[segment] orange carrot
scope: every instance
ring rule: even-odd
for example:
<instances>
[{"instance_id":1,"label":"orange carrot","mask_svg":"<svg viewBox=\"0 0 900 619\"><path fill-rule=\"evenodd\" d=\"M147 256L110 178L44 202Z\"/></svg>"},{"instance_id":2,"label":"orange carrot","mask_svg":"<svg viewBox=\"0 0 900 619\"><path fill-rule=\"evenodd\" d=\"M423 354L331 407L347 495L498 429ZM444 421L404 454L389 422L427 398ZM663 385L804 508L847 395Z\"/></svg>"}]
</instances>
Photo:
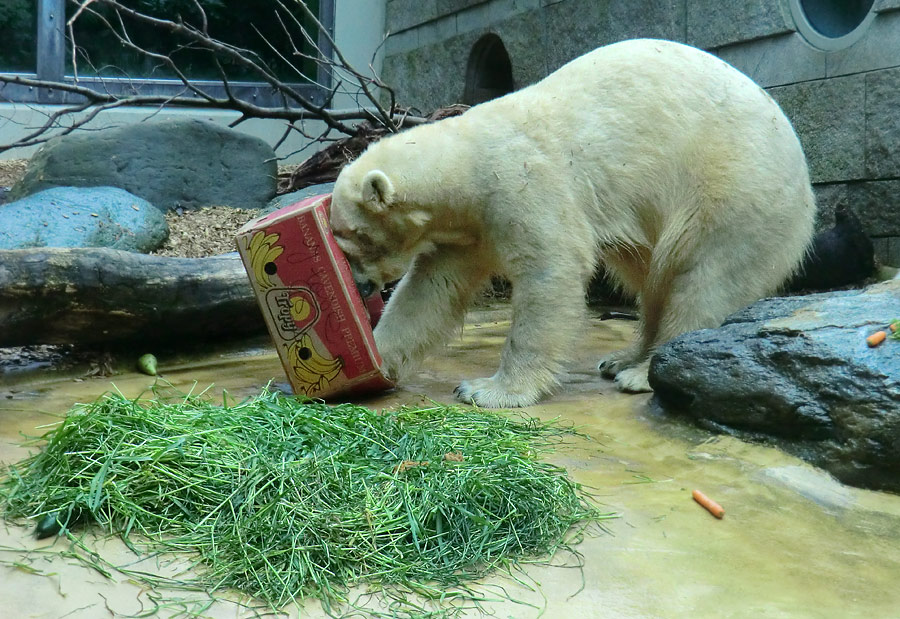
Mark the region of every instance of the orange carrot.
<instances>
[{"instance_id":1,"label":"orange carrot","mask_svg":"<svg viewBox=\"0 0 900 619\"><path fill-rule=\"evenodd\" d=\"M900 325L900 321L896 321L892 323L891 323L889 327L890 331L893 333L897 332L898 326L899 323Z\"/></svg>"},{"instance_id":2,"label":"orange carrot","mask_svg":"<svg viewBox=\"0 0 900 619\"><path fill-rule=\"evenodd\" d=\"M725 512L722 507L699 490L694 490L692 494L693 499L718 519L722 519Z\"/></svg>"},{"instance_id":3,"label":"orange carrot","mask_svg":"<svg viewBox=\"0 0 900 619\"><path fill-rule=\"evenodd\" d=\"M885 340L887 336L887 332L883 331L878 331L872 334L866 338L867 343L869 347L875 347L881 344Z\"/></svg>"}]
</instances>

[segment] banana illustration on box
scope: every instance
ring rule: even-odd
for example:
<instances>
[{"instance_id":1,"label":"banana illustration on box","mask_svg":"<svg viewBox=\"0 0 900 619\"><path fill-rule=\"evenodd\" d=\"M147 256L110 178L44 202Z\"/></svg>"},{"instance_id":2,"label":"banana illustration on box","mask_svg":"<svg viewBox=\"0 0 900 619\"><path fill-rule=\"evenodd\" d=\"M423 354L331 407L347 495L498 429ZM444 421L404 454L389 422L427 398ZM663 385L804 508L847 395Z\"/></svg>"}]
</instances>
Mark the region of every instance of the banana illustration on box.
<instances>
[{"instance_id":1,"label":"banana illustration on box","mask_svg":"<svg viewBox=\"0 0 900 619\"><path fill-rule=\"evenodd\" d=\"M262 289L268 289L275 285L269 277L275 273L274 260L282 254L284 247L276 244L281 236L273 233L267 235L265 231L261 230L252 235L248 244L251 270L256 280L257 285Z\"/></svg>"},{"instance_id":2,"label":"banana illustration on box","mask_svg":"<svg viewBox=\"0 0 900 619\"><path fill-rule=\"evenodd\" d=\"M308 333L303 333L287 347L291 370L296 378L300 388L306 395L313 395L324 390L340 373L343 367L343 361L340 357L332 358L322 354L317 350L314 342Z\"/></svg>"},{"instance_id":3,"label":"banana illustration on box","mask_svg":"<svg viewBox=\"0 0 900 619\"><path fill-rule=\"evenodd\" d=\"M369 392L391 388L393 384L380 373L380 360L372 335L370 318L356 292L349 269L330 231L328 212L331 196L327 194L309 198L247 222L237 235L237 245L254 293L284 369L296 394L317 398L327 398L343 393Z\"/></svg>"},{"instance_id":4,"label":"banana illustration on box","mask_svg":"<svg viewBox=\"0 0 900 619\"><path fill-rule=\"evenodd\" d=\"M331 357L326 350L320 353L320 346L311 334L322 313L313 290L304 287L287 288L274 286L267 290L265 300L274 328L284 342L288 370L297 379L292 381L296 391L312 396L324 390L341 373L344 364L341 356Z\"/></svg>"}]
</instances>

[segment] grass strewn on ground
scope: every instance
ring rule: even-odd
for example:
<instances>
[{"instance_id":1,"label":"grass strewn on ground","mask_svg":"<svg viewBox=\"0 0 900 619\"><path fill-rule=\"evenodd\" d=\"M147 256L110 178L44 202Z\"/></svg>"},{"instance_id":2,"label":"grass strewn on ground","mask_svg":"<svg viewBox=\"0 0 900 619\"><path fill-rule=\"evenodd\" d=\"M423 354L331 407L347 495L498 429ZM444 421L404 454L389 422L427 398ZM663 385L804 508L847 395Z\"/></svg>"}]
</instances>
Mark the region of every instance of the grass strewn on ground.
<instances>
[{"instance_id":1,"label":"grass strewn on ground","mask_svg":"<svg viewBox=\"0 0 900 619\"><path fill-rule=\"evenodd\" d=\"M236 589L262 600L275 609L313 595L334 610L347 603L349 588L362 583L384 593L395 615L410 593L435 600L438 612L451 612L471 581L521 560L547 557L576 540L584 527L614 515L600 512L562 469L539 458L574 432L556 423L463 407L438 405L379 412L349 404L329 406L266 391L249 400L218 405L203 397L155 393L152 398L129 399L112 392L91 403L75 406L61 423L42 437L43 448L28 459L8 467L0 488L4 516L12 519L33 518L43 524L94 523L142 552L162 551L200 557L197 572L179 585L205 591Z\"/></svg>"}]
</instances>

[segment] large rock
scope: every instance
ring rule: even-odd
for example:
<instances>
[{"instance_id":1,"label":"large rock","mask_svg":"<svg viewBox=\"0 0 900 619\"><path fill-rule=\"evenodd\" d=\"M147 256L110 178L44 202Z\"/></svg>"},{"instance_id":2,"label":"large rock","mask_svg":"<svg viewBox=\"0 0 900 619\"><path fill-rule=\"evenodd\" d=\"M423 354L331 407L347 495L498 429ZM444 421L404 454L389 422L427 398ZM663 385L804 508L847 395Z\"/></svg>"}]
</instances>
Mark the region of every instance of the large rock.
<instances>
[{"instance_id":1,"label":"large rock","mask_svg":"<svg viewBox=\"0 0 900 619\"><path fill-rule=\"evenodd\" d=\"M12 188L11 199L20 198L53 186L108 186L119 187L145 199L164 211L179 207L190 209L206 206L230 206L250 209L263 208L276 192L277 162L273 149L260 139L204 120L180 118L132 124L96 132L77 132L51 140L31 159L23 179Z\"/></svg>"},{"instance_id":2,"label":"large rock","mask_svg":"<svg viewBox=\"0 0 900 619\"><path fill-rule=\"evenodd\" d=\"M865 337L900 316L900 281L890 281L860 290L795 297L765 299L731 316L722 327L685 334L661 347L651 362L650 383L656 393L656 401L667 410L688 415L709 426L750 438L765 438L854 485L900 491L900 341L890 339L874 349L867 346Z\"/></svg>"},{"instance_id":3,"label":"large rock","mask_svg":"<svg viewBox=\"0 0 900 619\"><path fill-rule=\"evenodd\" d=\"M72 187L59 187L45 190L25 198L0 206L0 250L35 247L107 247L127 251L148 252L160 246L168 236L168 229L164 215L150 203L122 189L111 187L78 188Z\"/></svg>"}]
</instances>

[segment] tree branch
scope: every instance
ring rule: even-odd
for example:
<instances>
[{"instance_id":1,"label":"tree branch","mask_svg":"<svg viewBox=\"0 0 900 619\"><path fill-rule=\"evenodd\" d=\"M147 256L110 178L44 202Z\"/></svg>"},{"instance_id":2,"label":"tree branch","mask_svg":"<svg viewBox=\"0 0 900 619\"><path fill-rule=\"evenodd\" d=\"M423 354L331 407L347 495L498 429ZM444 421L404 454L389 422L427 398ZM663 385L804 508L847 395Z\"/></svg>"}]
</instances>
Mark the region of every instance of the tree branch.
<instances>
[{"instance_id":1,"label":"tree branch","mask_svg":"<svg viewBox=\"0 0 900 619\"><path fill-rule=\"evenodd\" d=\"M287 128L278 144L292 131L318 141L333 131L350 137L357 133L355 123L372 120L391 132L425 121L396 108L394 94L377 76L367 76L351 66L331 35L313 12L300 0L276 0L275 16L287 37L290 55L259 31L258 35L273 64L282 67L280 74L256 52L227 43L214 36L212 23L199 0L192 0L199 16L197 27L180 18L168 19L147 14L125 5L120 0L68 0L76 9L66 23L75 78L58 82L37 79L18 74L0 74L0 96L5 85L55 90L65 93L70 104L47 113L47 121L12 144L0 145L0 152L20 147L37 145L62 132L67 133L84 126L102 112L113 108L150 106L162 109L170 107L190 107L232 110L239 114L233 125L252 119L285 120ZM98 77L99 87L87 85L78 75L78 56L81 49L75 41L77 20L88 15L96 19L124 48L164 66L182 88L178 93L161 95L121 94L122 79ZM276 93L280 101L274 105L260 105L237 95L222 63L237 67L252 76L249 80L263 82ZM311 61L330 70L334 76L343 75L316 101L311 100L293 84L279 77L285 74L296 75L299 81L321 86L295 64L298 59ZM180 49L202 49L211 54L218 79L212 82L192 79L175 57ZM151 28L170 37L188 42L166 50L149 49L129 34L129 23ZM337 92L345 92L365 101L355 109L341 110L331 108ZM334 58L324 54L300 18L313 25L334 49ZM304 122L315 121L323 122L327 130L317 136L303 129ZM390 94L390 105L386 108L379 99L379 90ZM215 96L210 85L219 87L224 96ZM306 45L297 45L293 39L298 34Z\"/></svg>"}]
</instances>

